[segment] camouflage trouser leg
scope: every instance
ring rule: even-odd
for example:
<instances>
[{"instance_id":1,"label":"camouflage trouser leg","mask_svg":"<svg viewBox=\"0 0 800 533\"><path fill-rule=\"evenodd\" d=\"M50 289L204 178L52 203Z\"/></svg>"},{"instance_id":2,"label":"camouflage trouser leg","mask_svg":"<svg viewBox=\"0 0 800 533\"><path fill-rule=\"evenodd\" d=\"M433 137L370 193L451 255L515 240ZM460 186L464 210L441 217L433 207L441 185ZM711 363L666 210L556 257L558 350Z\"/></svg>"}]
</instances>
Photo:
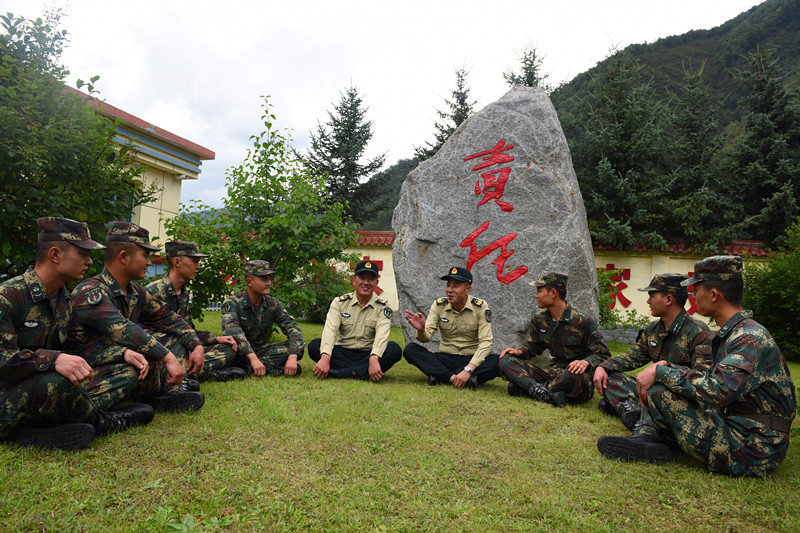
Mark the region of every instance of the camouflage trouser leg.
<instances>
[{"instance_id":1,"label":"camouflage trouser leg","mask_svg":"<svg viewBox=\"0 0 800 533\"><path fill-rule=\"evenodd\" d=\"M99 410L108 410L129 399L137 383L139 372L134 366L124 362L104 365L93 369L94 375L92 380L82 385ZM152 372L152 362L150 371Z\"/></svg>"},{"instance_id":2,"label":"camouflage trouser leg","mask_svg":"<svg viewBox=\"0 0 800 533\"><path fill-rule=\"evenodd\" d=\"M289 357L289 341L272 343L256 348L255 353L258 358L265 366L267 375L283 375L285 365ZM237 363L249 373L253 373L252 367L246 357L239 357ZM298 362L302 357L302 353L298 355Z\"/></svg>"},{"instance_id":3,"label":"camouflage trouser leg","mask_svg":"<svg viewBox=\"0 0 800 533\"><path fill-rule=\"evenodd\" d=\"M204 346L205 354L205 358L203 368L205 370L218 370L230 366L233 361L235 355L230 344L217 343L208 346Z\"/></svg>"},{"instance_id":4,"label":"camouflage trouser leg","mask_svg":"<svg viewBox=\"0 0 800 533\"><path fill-rule=\"evenodd\" d=\"M624 373L612 371L608 373L608 378L607 387L605 391L605 397L612 407L616 408L617 404L631 399L635 404L639 405L639 398L636 389L636 378Z\"/></svg>"},{"instance_id":5,"label":"camouflage trouser leg","mask_svg":"<svg viewBox=\"0 0 800 533\"><path fill-rule=\"evenodd\" d=\"M499 370L505 379L513 382L524 390L528 390L529 385L535 383L542 384L552 392L565 391L570 403L581 403L590 400L594 391L590 373L586 373L578 375L572 374L567 370L554 367L540 367L528 361L512 356L507 355L500 360Z\"/></svg>"},{"instance_id":6,"label":"camouflage trouser leg","mask_svg":"<svg viewBox=\"0 0 800 533\"><path fill-rule=\"evenodd\" d=\"M654 425L645 431L657 428L672 434L678 446L685 452L703 462L710 471L733 475L762 475L777 467L785 457L789 442L788 435L773 437L763 434L763 430L746 431L745 423L751 427L755 424L748 421L743 424L729 423L715 407L707 409L701 404L673 393L660 384L655 384L648 391L647 416L644 423ZM778 431L767 430L777 435Z\"/></svg>"},{"instance_id":7,"label":"camouflage trouser leg","mask_svg":"<svg viewBox=\"0 0 800 533\"><path fill-rule=\"evenodd\" d=\"M164 393L167 386L165 364L161 361L150 361L149 362L149 371L144 380L136 380L133 392L130 396L134 402L146 402ZM162 380L162 374L166 377Z\"/></svg>"},{"instance_id":8,"label":"camouflage trouser leg","mask_svg":"<svg viewBox=\"0 0 800 533\"><path fill-rule=\"evenodd\" d=\"M95 423L98 417L95 406L82 387L73 385L67 378L54 371L50 371L32 377L20 382L0 387L0 438L4 438L17 425L45 424L50 423L59 424L71 422L84 422Z\"/></svg>"}]
</instances>

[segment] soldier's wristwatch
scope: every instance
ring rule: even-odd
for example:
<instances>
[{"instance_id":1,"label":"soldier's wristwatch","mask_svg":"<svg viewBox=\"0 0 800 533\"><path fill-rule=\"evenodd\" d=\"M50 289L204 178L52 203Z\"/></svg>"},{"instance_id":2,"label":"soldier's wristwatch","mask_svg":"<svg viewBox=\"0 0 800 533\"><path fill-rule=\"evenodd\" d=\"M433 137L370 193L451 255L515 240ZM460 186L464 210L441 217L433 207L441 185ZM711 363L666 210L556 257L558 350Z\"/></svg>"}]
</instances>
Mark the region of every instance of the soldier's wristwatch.
<instances>
[{"instance_id":1,"label":"soldier's wristwatch","mask_svg":"<svg viewBox=\"0 0 800 533\"><path fill-rule=\"evenodd\" d=\"M473 373L473 371L468 365L464 367L464 371L467 371L471 376Z\"/></svg>"}]
</instances>

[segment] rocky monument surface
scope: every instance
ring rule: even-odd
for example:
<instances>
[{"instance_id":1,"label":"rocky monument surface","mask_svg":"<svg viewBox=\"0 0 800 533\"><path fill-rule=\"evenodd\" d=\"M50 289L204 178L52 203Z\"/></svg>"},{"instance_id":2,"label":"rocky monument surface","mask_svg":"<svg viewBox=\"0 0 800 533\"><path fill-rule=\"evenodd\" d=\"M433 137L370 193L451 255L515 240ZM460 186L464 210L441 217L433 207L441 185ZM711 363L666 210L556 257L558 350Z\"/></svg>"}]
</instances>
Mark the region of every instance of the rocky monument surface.
<instances>
[{"instance_id":1,"label":"rocky monument surface","mask_svg":"<svg viewBox=\"0 0 800 533\"><path fill-rule=\"evenodd\" d=\"M471 270L474 280L470 295L486 300L491 308L495 352L507 347L519 347L527 338L528 321L536 308L535 287L528 285L547 269L569 274L567 302L597 318L598 314L596 269L583 201L564 134L552 103L542 89L518 86L465 121L433 157L421 163L404 181L393 217L394 242L393 257L401 313L406 309L427 314L434 299L444 296L445 282L439 279L453 266L464 266ZM406 342L414 340L416 331L403 319ZM438 347L438 333L431 344Z\"/></svg>"}]
</instances>

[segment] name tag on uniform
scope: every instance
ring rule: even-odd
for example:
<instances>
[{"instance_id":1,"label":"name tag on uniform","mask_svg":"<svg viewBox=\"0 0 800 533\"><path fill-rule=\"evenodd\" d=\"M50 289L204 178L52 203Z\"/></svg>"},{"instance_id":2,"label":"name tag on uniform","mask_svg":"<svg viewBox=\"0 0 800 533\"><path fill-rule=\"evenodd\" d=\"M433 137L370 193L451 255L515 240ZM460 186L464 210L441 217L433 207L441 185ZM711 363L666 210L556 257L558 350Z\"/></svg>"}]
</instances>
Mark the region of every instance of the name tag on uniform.
<instances>
[{"instance_id":1,"label":"name tag on uniform","mask_svg":"<svg viewBox=\"0 0 800 533\"><path fill-rule=\"evenodd\" d=\"M441 323L442 322L446 322L445 323L449 322L449 319L448 319L444 317L440 318Z\"/></svg>"},{"instance_id":2,"label":"name tag on uniform","mask_svg":"<svg viewBox=\"0 0 800 533\"><path fill-rule=\"evenodd\" d=\"M351 317L351 314L347 313L341 313L341 316L345 318L347 318Z\"/></svg>"},{"instance_id":3,"label":"name tag on uniform","mask_svg":"<svg viewBox=\"0 0 800 533\"><path fill-rule=\"evenodd\" d=\"M25 324L24 325L29 328L34 328L38 326L39 324L38 322L32 321L27 321L23 323Z\"/></svg>"},{"instance_id":4,"label":"name tag on uniform","mask_svg":"<svg viewBox=\"0 0 800 533\"><path fill-rule=\"evenodd\" d=\"M540 330L541 333L546 333L547 330L543 328L541 329Z\"/></svg>"},{"instance_id":5,"label":"name tag on uniform","mask_svg":"<svg viewBox=\"0 0 800 533\"><path fill-rule=\"evenodd\" d=\"M655 341L651 340L649 343L652 347L656 347L658 343Z\"/></svg>"}]
</instances>

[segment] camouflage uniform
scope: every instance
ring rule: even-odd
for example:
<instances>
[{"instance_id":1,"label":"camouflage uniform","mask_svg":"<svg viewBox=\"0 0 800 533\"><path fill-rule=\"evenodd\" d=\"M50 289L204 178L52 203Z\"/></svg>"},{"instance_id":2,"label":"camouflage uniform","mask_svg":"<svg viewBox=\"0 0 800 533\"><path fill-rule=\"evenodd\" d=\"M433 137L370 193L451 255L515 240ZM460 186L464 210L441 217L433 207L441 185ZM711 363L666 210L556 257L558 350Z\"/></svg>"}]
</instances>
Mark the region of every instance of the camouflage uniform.
<instances>
[{"instance_id":1,"label":"camouflage uniform","mask_svg":"<svg viewBox=\"0 0 800 533\"><path fill-rule=\"evenodd\" d=\"M194 330L198 338L204 347L205 358L203 368L215 370L227 367L233 361L234 355L231 345L216 342L215 334L205 331L199 331L194 324L189 311L190 297L185 287L181 294L177 294L169 277L166 276L147 285L146 289L152 296L161 301L185 320ZM184 362L188 359L189 353L176 337L170 334L161 332L153 332L156 339L172 351L178 359Z\"/></svg>"},{"instance_id":2,"label":"camouflage uniform","mask_svg":"<svg viewBox=\"0 0 800 533\"><path fill-rule=\"evenodd\" d=\"M468 364L475 365L474 375L477 379L477 383L483 383L498 376L497 369L498 355L490 353L493 342L491 323L492 314L485 301L475 297L468 297L463 309L456 311L445 297L435 300L429 311L423 332L417 332L417 340L422 343L427 343L438 328L440 335L440 343L438 352L431 352L419 343L408 343L404 351L404 356L408 362L418 368L429 377L435 377L440 382L448 384L450 377L463 371ZM472 283L472 276L469 271L460 267L453 267L447 275L441 277L442 281L451 278Z\"/></svg>"},{"instance_id":3,"label":"camouflage uniform","mask_svg":"<svg viewBox=\"0 0 800 533\"><path fill-rule=\"evenodd\" d=\"M608 382L605 397L614 411L619 403L630 399L635 405L639 404L635 378L623 373L643 367L651 362L666 361L675 365L690 367L702 371L714 364L711 352L711 337L709 329L705 323L691 317L682 308L667 331L661 319L652 322L641 332L635 344L624 354L613 357L600 364L608 373ZM638 290L645 292L663 292L675 295L687 295L686 287L680 287L680 282L688 278L684 274L663 274L655 276L649 285Z\"/></svg>"},{"instance_id":4,"label":"camouflage uniform","mask_svg":"<svg viewBox=\"0 0 800 533\"><path fill-rule=\"evenodd\" d=\"M777 467L786 455L789 443L789 430L796 411L795 389L784 358L768 331L754 320L751 312L742 310L733 315L721 328L713 340L714 365L705 371L670 364L655 367L655 384L649 388L642 427L635 437L602 437L597 446L604 455L639 460L651 460L664 447L663 440L674 441L682 450L703 462L709 471L733 475L764 475ZM739 256L715 256L696 263L694 277L683 283L687 285L706 281L723 281L741 279L742 264Z\"/></svg>"},{"instance_id":5,"label":"camouflage uniform","mask_svg":"<svg viewBox=\"0 0 800 533\"><path fill-rule=\"evenodd\" d=\"M126 383L132 380L136 387L133 395L137 398L150 398L161 393L166 386L163 380L161 365L157 365L170 351L145 329L168 333L189 351L202 344L194 330L188 323L136 283L130 283L124 293L114 277L105 268L100 274L79 284L73 292L73 296L80 320L90 339L107 344L129 348L142 354L152 365L145 380L138 380L138 369L120 360L104 361L99 364L107 363L96 370L95 377L87 387L90 396L104 409L124 399L119 383Z\"/></svg>"},{"instance_id":6,"label":"camouflage uniform","mask_svg":"<svg viewBox=\"0 0 800 533\"><path fill-rule=\"evenodd\" d=\"M67 290L62 286L54 297L49 297L43 284L33 267L29 267L23 274L0 284L0 438L6 437L11 429L20 424L43 422L60 423L85 421L94 424L99 420L94 404L82 388L73 384L55 370L55 360L61 352L84 356L87 360L112 356L119 349L96 345L88 346L81 342L80 328L74 306Z\"/></svg>"},{"instance_id":7,"label":"camouflage uniform","mask_svg":"<svg viewBox=\"0 0 800 533\"><path fill-rule=\"evenodd\" d=\"M263 296L260 303L256 306L251 301L246 290L226 299L222 306L222 323L223 335L231 335L237 343L237 356L233 363L252 373L252 368L246 356L252 352L265 365L267 374L283 375L285 366L290 354L296 354L299 361L302 357L305 345L300 327L276 298L268 295ZM269 269L269 262L256 260L246 262L244 266L245 275L268 275L275 272ZM264 340L270 337L273 325L277 325L289 340L282 342L268 343Z\"/></svg>"}]
</instances>

